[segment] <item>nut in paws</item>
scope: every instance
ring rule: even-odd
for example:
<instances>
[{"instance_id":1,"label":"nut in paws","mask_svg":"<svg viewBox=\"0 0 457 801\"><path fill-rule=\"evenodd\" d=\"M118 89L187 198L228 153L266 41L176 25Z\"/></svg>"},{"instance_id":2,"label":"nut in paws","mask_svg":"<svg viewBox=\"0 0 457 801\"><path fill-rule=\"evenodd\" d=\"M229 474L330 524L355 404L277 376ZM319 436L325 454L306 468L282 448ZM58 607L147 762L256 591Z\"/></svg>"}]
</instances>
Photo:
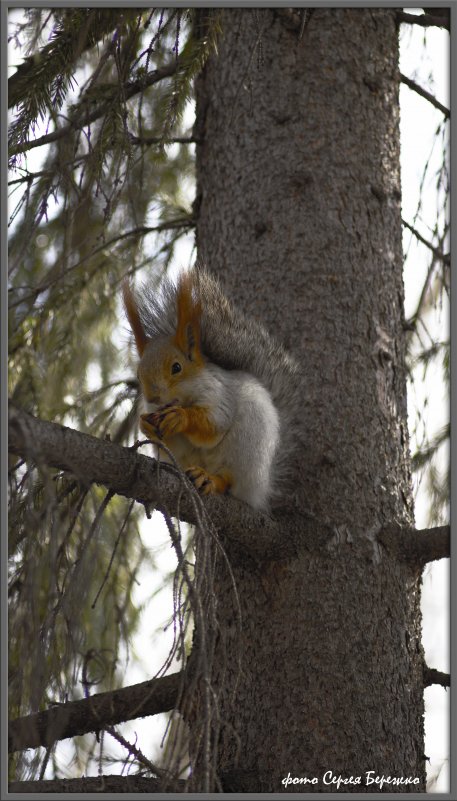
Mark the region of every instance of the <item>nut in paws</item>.
<instances>
[{"instance_id":1,"label":"nut in paws","mask_svg":"<svg viewBox=\"0 0 457 801\"><path fill-rule=\"evenodd\" d=\"M159 437L165 437L179 433L185 430L187 422L187 415L184 408L177 406L168 406L160 409L156 412L148 416L148 420L153 426Z\"/></svg>"}]
</instances>

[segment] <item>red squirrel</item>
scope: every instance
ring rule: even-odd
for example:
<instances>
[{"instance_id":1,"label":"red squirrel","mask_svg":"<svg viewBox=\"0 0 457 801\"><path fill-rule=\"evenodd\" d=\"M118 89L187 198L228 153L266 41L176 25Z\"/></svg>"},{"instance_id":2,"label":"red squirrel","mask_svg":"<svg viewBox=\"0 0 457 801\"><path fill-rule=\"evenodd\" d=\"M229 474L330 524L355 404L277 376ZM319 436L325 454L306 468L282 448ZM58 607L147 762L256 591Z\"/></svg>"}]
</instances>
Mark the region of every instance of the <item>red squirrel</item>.
<instances>
[{"instance_id":1,"label":"red squirrel","mask_svg":"<svg viewBox=\"0 0 457 801\"><path fill-rule=\"evenodd\" d=\"M144 287L135 295L128 283L124 283L124 303L139 355L138 376L149 411L140 415L140 429L153 442L163 442L202 494L229 492L257 509L268 510L272 502L280 499L287 487L287 478L297 437L292 436L294 415L298 415L301 402L299 369L296 363L281 346L274 342L262 326L239 313L224 295L217 281L205 270L194 268L191 272L181 274L176 284L167 278L159 295Z\"/></svg>"}]
</instances>

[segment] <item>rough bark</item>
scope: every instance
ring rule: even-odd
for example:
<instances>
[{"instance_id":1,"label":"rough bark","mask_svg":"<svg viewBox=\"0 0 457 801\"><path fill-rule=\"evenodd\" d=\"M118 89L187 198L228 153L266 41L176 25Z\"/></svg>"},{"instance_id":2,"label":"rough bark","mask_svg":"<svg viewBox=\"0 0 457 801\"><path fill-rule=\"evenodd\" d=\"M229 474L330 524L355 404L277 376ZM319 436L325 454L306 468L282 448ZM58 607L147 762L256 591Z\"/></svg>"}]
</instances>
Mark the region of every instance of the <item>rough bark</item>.
<instances>
[{"instance_id":1,"label":"rough bark","mask_svg":"<svg viewBox=\"0 0 457 801\"><path fill-rule=\"evenodd\" d=\"M228 292L247 313L259 318L301 361L305 375L302 432L306 442L299 477L302 509L336 532L323 549L255 566L239 563L233 566L244 624L240 642L232 642L234 607L228 579L220 565L217 588L223 644L214 656L214 680L219 689L219 716L226 725L219 742L219 774L231 777L231 791L272 792L283 790L282 779L288 775L319 777L313 792L332 789L321 780L326 771L345 777L362 776L361 784L346 789L366 793L365 774L418 777L419 784L386 788L395 791L423 791L426 785L423 746L423 664L420 637L419 570L376 544L375 532L391 525L412 526L406 405L400 200L397 34L394 11L386 9L319 9L315 10L301 37L273 10L223 10L219 55L210 59L197 85L197 240L199 257L219 275ZM225 658L239 647L241 675ZM288 785L288 790L303 791L303 785Z\"/></svg>"}]
</instances>

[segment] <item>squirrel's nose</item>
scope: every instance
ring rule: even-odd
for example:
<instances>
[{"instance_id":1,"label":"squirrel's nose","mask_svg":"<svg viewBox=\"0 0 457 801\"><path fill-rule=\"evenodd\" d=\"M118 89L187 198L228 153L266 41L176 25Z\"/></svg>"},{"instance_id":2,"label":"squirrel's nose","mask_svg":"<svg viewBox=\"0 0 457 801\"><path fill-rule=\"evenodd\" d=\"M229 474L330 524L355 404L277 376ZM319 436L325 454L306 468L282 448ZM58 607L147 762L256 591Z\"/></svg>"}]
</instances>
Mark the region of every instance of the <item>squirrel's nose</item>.
<instances>
[{"instance_id":1,"label":"squirrel's nose","mask_svg":"<svg viewBox=\"0 0 457 801\"><path fill-rule=\"evenodd\" d=\"M147 403L154 404L160 404L161 400L161 387L157 383L149 382L147 384L143 384L143 389L144 397Z\"/></svg>"}]
</instances>

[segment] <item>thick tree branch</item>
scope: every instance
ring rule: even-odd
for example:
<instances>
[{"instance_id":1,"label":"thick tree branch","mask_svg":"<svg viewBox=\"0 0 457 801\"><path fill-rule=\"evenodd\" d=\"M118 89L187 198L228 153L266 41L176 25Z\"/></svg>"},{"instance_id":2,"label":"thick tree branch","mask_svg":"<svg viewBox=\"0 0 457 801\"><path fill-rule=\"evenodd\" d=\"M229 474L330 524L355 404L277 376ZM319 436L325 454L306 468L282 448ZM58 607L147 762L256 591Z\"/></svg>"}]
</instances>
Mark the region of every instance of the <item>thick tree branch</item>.
<instances>
[{"instance_id":1,"label":"thick tree branch","mask_svg":"<svg viewBox=\"0 0 457 801\"><path fill-rule=\"evenodd\" d=\"M52 143L67 136L72 131L79 130L97 120L109 111L113 102L111 98L91 111L84 111L84 98L74 111L73 118L68 125L58 129L37 139L26 142L10 147L9 152L10 156L16 155L37 147ZM178 68L175 60L173 62L149 73L146 77L127 83L123 90L123 100L125 101L149 87L174 74ZM113 87L113 92L119 93L119 87Z\"/></svg>"},{"instance_id":2,"label":"thick tree branch","mask_svg":"<svg viewBox=\"0 0 457 801\"><path fill-rule=\"evenodd\" d=\"M416 15L410 14L399 9L396 13L396 18L398 22L403 23L416 24L424 27L428 27L432 26L445 28L450 31L450 21L449 17L445 15L441 16L434 14L428 14Z\"/></svg>"},{"instance_id":3,"label":"thick tree branch","mask_svg":"<svg viewBox=\"0 0 457 801\"><path fill-rule=\"evenodd\" d=\"M423 567L426 563L450 556L450 526L444 526L421 530L402 528L398 526L390 526L380 532L377 540L390 552L396 553L400 559L413 563L419 567Z\"/></svg>"},{"instance_id":4,"label":"thick tree branch","mask_svg":"<svg viewBox=\"0 0 457 801\"><path fill-rule=\"evenodd\" d=\"M434 15L443 18L450 19L450 7L443 7L434 6L430 7L422 7L423 13Z\"/></svg>"},{"instance_id":5,"label":"thick tree branch","mask_svg":"<svg viewBox=\"0 0 457 801\"><path fill-rule=\"evenodd\" d=\"M289 519L287 523L288 535L284 536L283 527L264 514L254 512L249 506L230 497L213 496L205 499L199 498L189 482L183 483L183 478L172 465L160 463L133 450L77 431L57 424L40 420L10 405L9 412L9 451L49 466L70 472L85 486L95 483L101 484L120 495L137 500L148 508L167 509L184 521L194 524L199 523L202 503L225 546L240 552L247 558L262 559L280 554L283 558L296 554L299 538L311 544L316 536L321 536L321 531L311 519L300 517L295 535Z\"/></svg>"},{"instance_id":6,"label":"thick tree branch","mask_svg":"<svg viewBox=\"0 0 457 801\"><path fill-rule=\"evenodd\" d=\"M113 775L72 779L61 779L38 781L25 781L9 782L9 793L44 793L49 794L76 793L80 794L87 793L142 793L177 792L184 792L185 782L181 780L168 783L164 786L163 780L156 778L148 778L136 775L125 776Z\"/></svg>"},{"instance_id":7,"label":"thick tree branch","mask_svg":"<svg viewBox=\"0 0 457 801\"><path fill-rule=\"evenodd\" d=\"M451 679L449 674L445 673L429 667L424 665L424 687L427 687L436 684L440 685L446 688L451 686Z\"/></svg>"},{"instance_id":8,"label":"thick tree branch","mask_svg":"<svg viewBox=\"0 0 457 801\"><path fill-rule=\"evenodd\" d=\"M40 420L19 409L9 406L9 452L33 459L38 463L70 472L84 485L101 484L118 494L144 504L147 509L163 509L188 523L197 524L201 522L202 508L216 528L221 542L234 559L261 561L294 558L302 551L322 548L335 534L332 528L301 512L276 511L274 520L266 514L252 510L248 505L228 496L196 497L196 491L187 480L183 486L183 478L172 465L162 463L109 441L104 441L61 425Z\"/></svg>"},{"instance_id":9,"label":"thick tree branch","mask_svg":"<svg viewBox=\"0 0 457 801\"><path fill-rule=\"evenodd\" d=\"M427 100L435 107L442 112L446 119L450 119L450 110L445 106L438 101L431 93L424 89L418 84L403 74L400 74L400 81L403 83L422 97Z\"/></svg>"},{"instance_id":10,"label":"thick tree branch","mask_svg":"<svg viewBox=\"0 0 457 801\"><path fill-rule=\"evenodd\" d=\"M240 557L246 564L250 559L256 561L293 559L305 550L320 550L338 534L333 528L308 515L292 510L276 511L274 520L265 514L254 512L248 505L226 496L197 497L193 488L172 465L160 463L133 450L108 441L104 441L61 425L40 420L14 407L9 408L9 451L43 464L70 472L83 485L100 484L118 494L144 504L147 509L167 510L183 521L195 524L201 523L202 512L207 515L217 530L221 542L234 559ZM379 533L378 541L399 558L419 566L450 555L450 526L421 530L390 526Z\"/></svg>"},{"instance_id":11,"label":"thick tree branch","mask_svg":"<svg viewBox=\"0 0 457 801\"><path fill-rule=\"evenodd\" d=\"M52 746L56 741L93 731L97 731L124 721L168 711L176 705L183 676L180 672L109 692L100 693L87 698L54 706L44 711L10 721L8 736L8 748L10 752L32 748Z\"/></svg>"},{"instance_id":12,"label":"thick tree branch","mask_svg":"<svg viewBox=\"0 0 457 801\"><path fill-rule=\"evenodd\" d=\"M171 465L158 464L156 460L106 440L102 440L61 425L41 420L10 406L9 411L9 452L17 454L22 454L38 463L70 472L85 486L95 483L100 484L120 495L134 499L148 507L154 507L162 502L171 507L178 496L180 488L177 472ZM180 513L186 522L196 523L196 517L193 513L193 505L186 496L181 501Z\"/></svg>"}]
</instances>

